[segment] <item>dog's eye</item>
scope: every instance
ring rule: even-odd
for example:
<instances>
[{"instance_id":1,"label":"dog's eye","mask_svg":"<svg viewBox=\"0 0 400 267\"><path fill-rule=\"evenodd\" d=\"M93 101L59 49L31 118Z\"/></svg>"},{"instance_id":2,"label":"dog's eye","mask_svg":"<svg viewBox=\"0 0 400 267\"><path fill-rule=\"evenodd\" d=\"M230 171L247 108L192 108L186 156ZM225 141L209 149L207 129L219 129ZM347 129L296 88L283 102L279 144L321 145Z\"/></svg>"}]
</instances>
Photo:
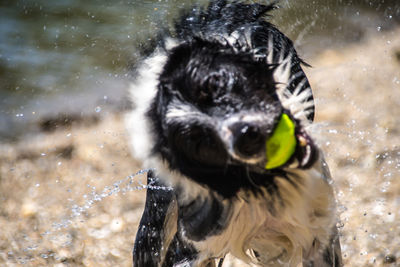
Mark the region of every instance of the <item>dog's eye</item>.
<instances>
[{"instance_id":1,"label":"dog's eye","mask_svg":"<svg viewBox=\"0 0 400 267\"><path fill-rule=\"evenodd\" d=\"M219 75L215 74L210 74L205 80L199 91L199 100L204 101L208 100L213 97L217 95L221 84L221 78Z\"/></svg>"},{"instance_id":2,"label":"dog's eye","mask_svg":"<svg viewBox=\"0 0 400 267\"><path fill-rule=\"evenodd\" d=\"M226 87L228 84L229 77L227 77L226 72L222 71L218 71L220 72L216 72L212 73L205 77L198 91L198 95L197 95L199 102L204 103L206 103L213 100L218 98L222 95L223 95L227 88Z\"/></svg>"},{"instance_id":3,"label":"dog's eye","mask_svg":"<svg viewBox=\"0 0 400 267\"><path fill-rule=\"evenodd\" d=\"M205 89L200 89L200 90L198 94L198 98L199 102L203 102L202 103L206 102L211 99L210 92L206 89L208 88L203 88Z\"/></svg>"}]
</instances>

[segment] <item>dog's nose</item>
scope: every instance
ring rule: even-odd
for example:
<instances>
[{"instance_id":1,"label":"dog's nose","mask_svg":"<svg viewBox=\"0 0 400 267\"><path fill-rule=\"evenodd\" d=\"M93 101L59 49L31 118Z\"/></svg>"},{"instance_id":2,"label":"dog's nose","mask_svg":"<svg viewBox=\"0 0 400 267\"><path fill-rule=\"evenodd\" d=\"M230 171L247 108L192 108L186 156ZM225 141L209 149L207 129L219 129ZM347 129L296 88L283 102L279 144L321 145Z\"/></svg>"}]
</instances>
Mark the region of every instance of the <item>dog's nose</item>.
<instances>
[{"instance_id":1,"label":"dog's nose","mask_svg":"<svg viewBox=\"0 0 400 267\"><path fill-rule=\"evenodd\" d=\"M255 156L264 150L266 137L258 126L250 123L236 123L230 127L233 135L233 147L236 153L242 156L247 157Z\"/></svg>"}]
</instances>

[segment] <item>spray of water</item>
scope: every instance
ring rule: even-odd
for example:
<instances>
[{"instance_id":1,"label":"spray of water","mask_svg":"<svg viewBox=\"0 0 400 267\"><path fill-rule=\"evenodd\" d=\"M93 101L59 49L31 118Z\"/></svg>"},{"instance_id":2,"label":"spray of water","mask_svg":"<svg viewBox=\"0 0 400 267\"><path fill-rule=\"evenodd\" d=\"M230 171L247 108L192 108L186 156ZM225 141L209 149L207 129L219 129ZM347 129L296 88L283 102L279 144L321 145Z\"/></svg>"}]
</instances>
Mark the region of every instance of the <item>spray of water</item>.
<instances>
[{"instance_id":1,"label":"spray of water","mask_svg":"<svg viewBox=\"0 0 400 267\"><path fill-rule=\"evenodd\" d=\"M124 195L130 192L146 189L151 190L164 190L168 191L172 190L173 187L154 185L158 178L151 179L148 184L144 184L140 178L153 169L142 169L135 173L113 183L112 185L106 186L100 191L97 190L95 186L87 185L87 188L91 191L86 194L82 195L81 199L69 200L73 203L66 212L66 215L56 221L52 222L49 230L40 233L41 239L49 240L57 246L61 248L63 247L67 248L72 245L72 236L68 231L76 222L85 223L85 215L92 207L106 198L111 196L120 194ZM45 251L40 244L43 240L40 241L33 239L26 235L25 238L26 247L22 249L25 253L30 254L35 251ZM56 252L50 251L48 253L42 252L36 255L44 259L52 258L59 261L61 258ZM18 256L15 260L20 264L25 264L34 260L35 259L31 256L24 257ZM7 254L9 258L12 258L14 253L10 250ZM82 199L84 203L83 205L73 204L80 202ZM94 233L100 235L102 233Z\"/></svg>"}]
</instances>

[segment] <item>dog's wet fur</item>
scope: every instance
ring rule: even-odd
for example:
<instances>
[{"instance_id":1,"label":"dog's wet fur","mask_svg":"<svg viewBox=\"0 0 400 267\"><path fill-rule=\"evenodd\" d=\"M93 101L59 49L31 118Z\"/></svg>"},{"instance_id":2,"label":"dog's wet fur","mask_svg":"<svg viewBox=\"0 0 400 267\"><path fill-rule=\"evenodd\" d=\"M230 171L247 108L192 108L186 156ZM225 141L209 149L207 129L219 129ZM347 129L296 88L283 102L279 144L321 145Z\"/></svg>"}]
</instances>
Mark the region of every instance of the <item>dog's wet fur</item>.
<instances>
[{"instance_id":1,"label":"dog's wet fur","mask_svg":"<svg viewBox=\"0 0 400 267\"><path fill-rule=\"evenodd\" d=\"M144 212L138 228L133 254L134 267L164 266L216 266L229 253L247 263L259 266L328 266L341 266L340 248L336 225L335 201L328 168L319 149L307 130L314 117L314 105L311 88L301 66L304 62L299 58L290 40L265 19L275 6L218 0L211 2L207 8L194 8L182 16L176 24L174 37L166 37L139 69L137 80L130 89L135 108L127 117L127 126L131 136L132 149L135 157L143 161L144 167L153 169L148 174L148 187ZM266 170L266 140L270 137L283 113L287 114L295 124L296 150L287 163L277 168Z\"/></svg>"}]
</instances>

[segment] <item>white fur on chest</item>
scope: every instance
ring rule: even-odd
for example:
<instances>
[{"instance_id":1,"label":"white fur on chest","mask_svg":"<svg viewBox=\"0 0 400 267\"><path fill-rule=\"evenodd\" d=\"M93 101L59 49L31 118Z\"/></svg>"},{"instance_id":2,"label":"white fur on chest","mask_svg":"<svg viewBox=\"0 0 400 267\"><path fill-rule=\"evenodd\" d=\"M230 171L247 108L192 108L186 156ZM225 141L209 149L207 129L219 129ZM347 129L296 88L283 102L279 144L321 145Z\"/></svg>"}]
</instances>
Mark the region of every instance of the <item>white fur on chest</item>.
<instances>
[{"instance_id":1,"label":"white fur on chest","mask_svg":"<svg viewBox=\"0 0 400 267\"><path fill-rule=\"evenodd\" d=\"M236 257L248 263L258 264L262 266L297 266L301 263L303 255L308 253L312 246L314 239L318 238L323 243L328 242L331 228L335 218L333 192L326 179L330 177L323 177L328 173L321 169L322 165L306 171L292 171L289 175L301 181L295 185L282 178L277 178L277 182L283 203L274 202L277 212L275 216L268 211L268 205L267 197L263 199L259 197L245 197L245 194L240 194L233 206L234 211L228 226L221 234L212 236L201 242L193 242L194 246L200 251L198 262L211 258L218 258L230 253ZM253 250L259 252L259 256L256 260Z\"/></svg>"}]
</instances>

